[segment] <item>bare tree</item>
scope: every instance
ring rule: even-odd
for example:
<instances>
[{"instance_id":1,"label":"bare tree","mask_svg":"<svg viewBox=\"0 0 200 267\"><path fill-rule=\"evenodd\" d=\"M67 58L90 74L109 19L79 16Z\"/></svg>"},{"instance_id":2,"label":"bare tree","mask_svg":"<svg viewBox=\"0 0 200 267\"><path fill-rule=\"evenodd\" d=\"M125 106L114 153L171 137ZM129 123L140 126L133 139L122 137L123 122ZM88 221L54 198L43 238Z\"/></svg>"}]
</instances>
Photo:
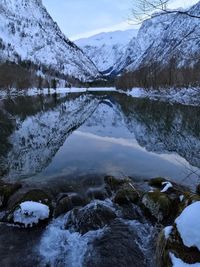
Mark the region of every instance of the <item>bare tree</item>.
<instances>
[{"instance_id":1,"label":"bare tree","mask_svg":"<svg viewBox=\"0 0 200 267\"><path fill-rule=\"evenodd\" d=\"M133 22L140 23L144 20L150 18L154 12L154 16L159 16L172 13L176 13L200 19L200 15L193 14L190 10L178 10L180 9L174 10L170 10L168 7L171 1L172 0L134 0L132 7L131 13L132 13L131 19Z\"/></svg>"}]
</instances>

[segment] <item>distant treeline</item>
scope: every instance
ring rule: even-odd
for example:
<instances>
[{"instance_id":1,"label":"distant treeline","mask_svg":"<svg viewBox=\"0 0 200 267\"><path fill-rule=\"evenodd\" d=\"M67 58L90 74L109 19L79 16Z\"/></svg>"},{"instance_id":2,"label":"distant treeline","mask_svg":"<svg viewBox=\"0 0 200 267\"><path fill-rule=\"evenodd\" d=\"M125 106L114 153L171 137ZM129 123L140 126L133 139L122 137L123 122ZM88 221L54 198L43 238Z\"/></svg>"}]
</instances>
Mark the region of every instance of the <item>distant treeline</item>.
<instances>
[{"instance_id":1,"label":"distant treeline","mask_svg":"<svg viewBox=\"0 0 200 267\"><path fill-rule=\"evenodd\" d=\"M139 87L148 89L152 88L154 89L158 89L174 87L179 87L200 86L200 62L192 67L177 67L176 62L171 60L170 64L164 68L157 63L152 64L139 69L133 72L128 72L124 73L116 79L116 86L118 89L122 89L126 90L135 87Z\"/></svg>"},{"instance_id":2,"label":"distant treeline","mask_svg":"<svg viewBox=\"0 0 200 267\"><path fill-rule=\"evenodd\" d=\"M73 84L80 84L80 81L72 77L62 74L51 69L44 65L39 65L39 66L35 64L30 61L20 61L17 63L7 61L0 63L0 89L7 89L11 88L24 89L34 87L41 88L56 88L60 80L64 81L63 82L65 87L69 87Z\"/></svg>"}]
</instances>

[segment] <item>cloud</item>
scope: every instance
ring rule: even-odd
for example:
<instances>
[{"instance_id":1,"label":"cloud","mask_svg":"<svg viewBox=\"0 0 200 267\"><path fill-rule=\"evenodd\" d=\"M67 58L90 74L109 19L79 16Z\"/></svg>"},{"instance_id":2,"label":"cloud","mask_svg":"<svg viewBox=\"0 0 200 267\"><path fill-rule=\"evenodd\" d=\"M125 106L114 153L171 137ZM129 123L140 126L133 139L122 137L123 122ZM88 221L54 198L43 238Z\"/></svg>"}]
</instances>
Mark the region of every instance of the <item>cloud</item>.
<instances>
[{"instance_id":1,"label":"cloud","mask_svg":"<svg viewBox=\"0 0 200 267\"><path fill-rule=\"evenodd\" d=\"M105 32L119 30L124 30L133 28L136 26L131 25L126 22L129 17L130 13L131 7L134 3L134 0L61 0L57 1L53 0L43 0L43 3L46 7L55 21L57 22L61 29L66 35L68 37L73 40L90 36L101 32ZM198 0L171 0L170 8L187 7L192 5L198 2Z\"/></svg>"}]
</instances>

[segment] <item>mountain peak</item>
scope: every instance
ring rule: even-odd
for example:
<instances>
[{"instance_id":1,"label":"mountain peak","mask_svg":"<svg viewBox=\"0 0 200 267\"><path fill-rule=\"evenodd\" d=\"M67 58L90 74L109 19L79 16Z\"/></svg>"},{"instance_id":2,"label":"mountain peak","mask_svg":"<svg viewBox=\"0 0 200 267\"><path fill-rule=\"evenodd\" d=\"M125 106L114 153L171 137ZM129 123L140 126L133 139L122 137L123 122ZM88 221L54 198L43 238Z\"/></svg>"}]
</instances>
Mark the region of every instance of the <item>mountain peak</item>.
<instances>
[{"instance_id":1,"label":"mountain peak","mask_svg":"<svg viewBox=\"0 0 200 267\"><path fill-rule=\"evenodd\" d=\"M0 37L5 47L8 47L7 51L3 51L0 48L0 58L4 57L5 60L13 60L15 54L21 60L29 60L35 64L47 66L49 68L64 75L73 76L73 77L83 81L91 80L99 76L99 72L92 62L75 44L65 37L58 26L53 20L43 5L41 0L0 0Z\"/></svg>"}]
</instances>

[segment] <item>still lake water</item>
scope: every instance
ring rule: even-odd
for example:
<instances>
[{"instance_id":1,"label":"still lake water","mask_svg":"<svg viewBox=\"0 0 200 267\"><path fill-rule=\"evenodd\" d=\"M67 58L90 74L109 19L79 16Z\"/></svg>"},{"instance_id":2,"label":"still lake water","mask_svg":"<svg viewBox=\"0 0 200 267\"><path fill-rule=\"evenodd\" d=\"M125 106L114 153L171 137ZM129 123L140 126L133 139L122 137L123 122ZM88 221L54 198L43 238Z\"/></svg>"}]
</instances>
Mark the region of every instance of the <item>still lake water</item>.
<instances>
[{"instance_id":1,"label":"still lake water","mask_svg":"<svg viewBox=\"0 0 200 267\"><path fill-rule=\"evenodd\" d=\"M7 97L0 101L0 177L6 181L20 182L25 186L36 188L45 188L55 195L64 192L70 192L72 186L78 193L102 185L103 176L109 174L121 177L130 176L137 182L142 184L144 180L158 176L162 176L192 186L196 184L200 175L200 107L196 107L135 98L115 92L85 92L87 93L57 94L29 96ZM154 267L154 230L150 224L137 220L119 219L109 228L89 232L83 236L65 228L66 220L66 216L52 220L47 228L26 230L2 223L0 227L0 265L8 267L12 266L69 267L102 267L102 259L109 267L111 263L116 262L116 266ZM104 200L103 204L112 208L111 200ZM88 206L83 207L87 213Z\"/></svg>"},{"instance_id":2,"label":"still lake water","mask_svg":"<svg viewBox=\"0 0 200 267\"><path fill-rule=\"evenodd\" d=\"M56 182L63 183L70 177L76 179L83 175L101 175L110 174L118 176L128 175L137 179L145 179L160 176L167 177L176 181L189 184L196 183L199 174L200 162L200 107L196 107L135 98L115 92L88 92L83 93L23 96L1 100L0 105L0 173L3 178L12 181L24 181L28 183L38 183L46 185L52 183L54 187Z\"/></svg>"}]
</instances>

